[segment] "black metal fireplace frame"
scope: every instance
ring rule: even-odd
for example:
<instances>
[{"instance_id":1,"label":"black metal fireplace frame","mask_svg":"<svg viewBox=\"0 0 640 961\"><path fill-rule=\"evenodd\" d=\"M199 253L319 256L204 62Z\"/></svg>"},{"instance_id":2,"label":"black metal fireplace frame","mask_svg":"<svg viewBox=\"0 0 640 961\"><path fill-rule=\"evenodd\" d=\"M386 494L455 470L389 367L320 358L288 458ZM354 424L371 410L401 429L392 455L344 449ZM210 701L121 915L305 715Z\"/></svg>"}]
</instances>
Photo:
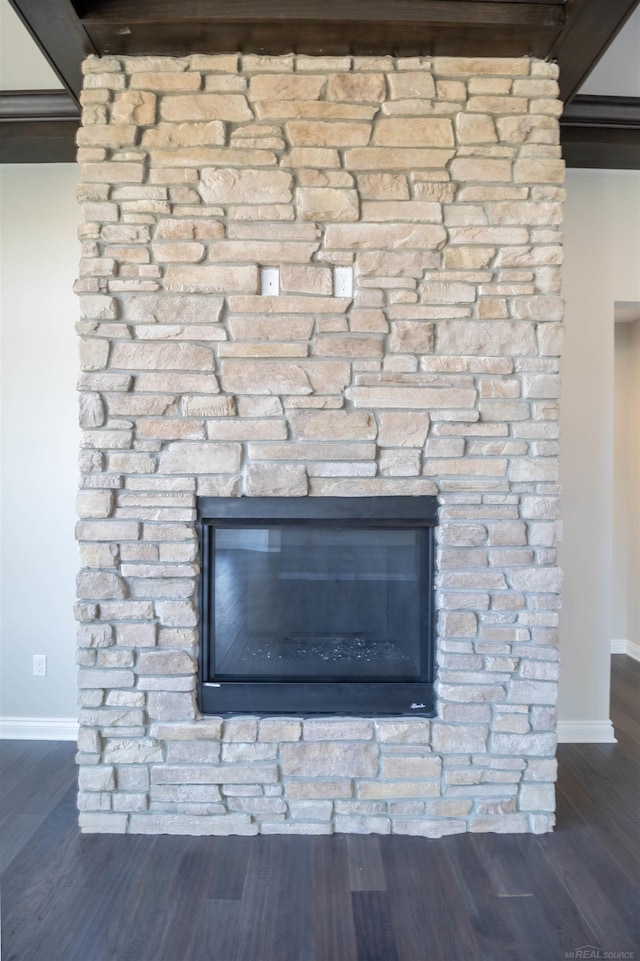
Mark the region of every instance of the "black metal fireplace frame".
<instances>
[{"instance_id":1,"label":"black metal fireplace frame","mask_svg":"<svg viewBox=\"0 0 640 961\"><path fill-rule=\"evenodd\" d=\"M200 550L199 606L200 622L198 697L200 712L205 715L236 714L277 715L380 715L435 716L434 688L436 629L435 593L435 531L438 509L437 496L382 496L378 497L203 497L198 499L197 522ZM420 598L420 615L423 633L420 678L416 681L310 681L298 679L250 680L222 680L216 677L210 655L214 630L214 550L216 529L294 524L331 527L337 523L363 529L382 528L419 530L421 539L422 582L429 586Z\"/></svg>"}]
</instances>

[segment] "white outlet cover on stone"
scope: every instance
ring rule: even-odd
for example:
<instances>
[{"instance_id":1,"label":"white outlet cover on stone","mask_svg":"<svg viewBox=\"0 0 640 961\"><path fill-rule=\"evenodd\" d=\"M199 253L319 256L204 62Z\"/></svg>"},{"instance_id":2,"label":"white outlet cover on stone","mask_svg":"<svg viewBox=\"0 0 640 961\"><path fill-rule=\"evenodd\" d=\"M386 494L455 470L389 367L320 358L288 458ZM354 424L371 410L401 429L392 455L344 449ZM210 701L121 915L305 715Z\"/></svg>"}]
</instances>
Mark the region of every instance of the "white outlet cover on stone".
<instances>
[{"instance_id":1,"label":"white outlet cover on stone","mask_svg":"<svg viewBox=\"0 0 640 961\"><path fill-rule=\"evenodd\" d=\"M353 267L334 267L334 295L337 297L351 297L353 294Z\"/></svg>"},{"instance_id":2,"label":"white outlet cover on stone","mask_svg":"<svg viewBox=\"0 0 640 961\"><path fill-rule=\"evenodd\" d=\"M280 272L278 267L263 267L260 272L261 286L261 294L264 296L278 296L280 289Z\"/></svg>"}]
</instances>

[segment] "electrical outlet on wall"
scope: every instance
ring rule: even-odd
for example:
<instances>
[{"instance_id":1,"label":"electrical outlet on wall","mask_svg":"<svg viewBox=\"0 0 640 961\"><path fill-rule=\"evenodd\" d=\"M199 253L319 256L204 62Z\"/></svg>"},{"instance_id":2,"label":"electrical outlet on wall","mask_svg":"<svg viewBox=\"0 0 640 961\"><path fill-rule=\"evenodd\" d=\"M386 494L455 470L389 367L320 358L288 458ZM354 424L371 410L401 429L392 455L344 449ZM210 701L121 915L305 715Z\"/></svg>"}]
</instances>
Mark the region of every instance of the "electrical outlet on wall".
<instances>
[{"instance_id":1,"label":"electrical outlet on wall","mask_svg":"<svg viewBox=\"0 0 640 961\"><path fill-rule=\"evenodd\" d=\"M46 676L47 672L47 659L46 655L33 655L33 676L40 676L38 677Z\"/></svg>"},{"instance_id":2,"label":"electrical outlet on wall","mask_svg":"<svg viewBox=\"0 0 640 961\"><path fill-rule=\"evenodd\" d=\"M351 297L353 294L353 267L334 267L334 296L339 297Z\"/></svg>"},{"instance_id":3,"label":"electrical outlet on wall","mask_svg":"<svg viewBox=\"0 0 640 961\"><path fill-rule=\"evenodd\" d=\"M261 294L264 296L278 296L280 287L280 272L278 267L262 267L260 272L261 288Z\"/></svg>"}]
</instances>

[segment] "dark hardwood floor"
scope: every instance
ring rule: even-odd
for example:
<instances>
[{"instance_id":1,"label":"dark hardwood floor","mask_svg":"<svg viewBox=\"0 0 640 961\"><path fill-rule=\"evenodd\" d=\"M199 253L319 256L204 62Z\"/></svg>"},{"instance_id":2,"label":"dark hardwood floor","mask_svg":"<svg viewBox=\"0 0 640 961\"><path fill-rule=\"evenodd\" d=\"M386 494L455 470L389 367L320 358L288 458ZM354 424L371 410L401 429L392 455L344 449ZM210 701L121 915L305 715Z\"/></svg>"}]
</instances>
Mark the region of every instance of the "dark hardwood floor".
<instances>
[{"instance_id":1,"label":"dark hardwood floor","mask_svg":"<svg viewBox=\"0 0 640 961\"><path fill-rule=\"evenodd\" d=\"M595 952L579 956L639 958L640 728L637 711L640 664L621 654L613 657L612 714L618 740L616 745L562 745L559 750L558 827L553 834L539 836L461 835L432 842L419 838L374 836L214 838L79 835L76 822L74 744L49 742L2 742L0 751L1 807L2 957L5 961L556 961L587 945Z\"/></svg>"}]
</instances>

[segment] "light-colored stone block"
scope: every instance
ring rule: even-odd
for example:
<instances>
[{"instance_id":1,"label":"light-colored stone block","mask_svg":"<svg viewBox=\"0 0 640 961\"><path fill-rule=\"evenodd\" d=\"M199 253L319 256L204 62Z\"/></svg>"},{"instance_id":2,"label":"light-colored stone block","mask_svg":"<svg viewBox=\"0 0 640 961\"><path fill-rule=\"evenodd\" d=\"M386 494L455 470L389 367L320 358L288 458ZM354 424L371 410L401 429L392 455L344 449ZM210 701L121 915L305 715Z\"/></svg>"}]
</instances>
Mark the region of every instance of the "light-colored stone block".
<instances>
[{"instance_id":1,"label":"light-colored stone block","mask_svg":"<svg viewBox=\"0 0 640 961\"><path fill-rule=\"evenodd\" d=\"M306 496L308 492L308 479L304 465L282 465L254 464L248 466L245 471L245 485L247 496Z\"/></svg>"},{"instance_id":2,"label":"light-colored stone block","mask_svg":"<svg viewBox=\"0 0 640 961\"><path fill-rule=\"evenodd\" d=\"M432 741L434 750L449 754L479 752L486 751L488 731L486 727L470 725L454 725L434 724L432 729L433 733Z\"/></svg>"},{"instance_id":3,"label":"light-colored stone block","mask_svg":"<svg viewBox=\"0 0 640 961\"><path fill-rule=\"evenodd\" d=\"M411 781L401 780L375 781L360 781L357 790L360 799L374 800L379 799L383 800L412 798L413 799L421 799L440 796L440 782L436 780L417 780Z\"/></svg>"},{"instance_id":4,"label":"light-colored stone block","mask_svg":"<svg viewBox=\"0 0 640 961\"><path fill-rule=\"evenodd\" d=\"M241 448L239 444L210 442L204 443L175 442L167 445L160 458L160 472L170 474L199 473L209 474L234 472L240 468L241 456Z\"/></svg>"},{"instance_id":5,"label":"light-colored stone block","mask_svg":"<svg viewBox=\"0 0 640 961\"><path fill-rule=\"evenodd\" d=\"M384 99L386 91L385 78L382 73L356 74L344 73L329 77L326 94L329 100L356 102L378 102Z\"/></svg>"},{"instance_id":6,"label":"light-colored stone block","mask_svg":"<svg viewBox=\"0 0 640 961\"><path fill-rule=\"evenodd\" d=\"M191 693L156 692L152 690L147 697L147 707L149 717L157 721L169 721L187 719L194 716L194 699Z\"/></svg>"},{"instance_id":7,"label":"light-colored stone block","mask_svg":"<svg viewBox=\"0 0 640 961\"><path fill-rule=\"evenodd\" d=\"M448 147L453 145L454 141L452 125L450 119L440 118L421 118L417 119L401 118L381 119L376 123L371 143L376 146L399 147ZM392 78L397 81L398 77Z\"/></svg>"},{"instance_id":8,"label":"light-colored stone block","mask_svg":"<svg viewBox=\"0 0 640 961\"><path fill-rule=\"evenodd\" d=\"M79 772L79 785L81 791L98 792L109 791L114 790L116 786L115 771L113 766L109 765L96 765L98 766L82 767Z\"/></svg>"},{"instance_id":9,"label":"light-colored stone block","mask_svg":"<svg viewBox=\"0 0 640 961\"><path fill-rule=\"evenodd\" d=\"M258 269L254 266L210 265L182 266L178 267L172 265L167 268L165 280L167 289L182 292L197 292L202 291L211 293L244 292L256 292L258 284Z\"/></svg>"},{"instance_id":10,"label":"light-colored stone block","mask_svg":"<svg viewBox=\"0 0 640 961\"><path fill-rule=\"evenodd\" d=\"M85 571L76 576L77 596L82 599L94 599L99 600L115 598L123 598L127 596L127 589L125 581L118 575L113 573Z\"/></svg>"},{"instance_id":11,"label":"light-colored stone block","mask_svg":"<svg viewBox=\"0 0 640 961\"><path fill-rule=\"evenodd\" d=\"M393 250L416 249L440 249L446 240L446 233L443 227L439 225L380 224L373 231L369 225L360 223L351 225L329 225L326 230L325 242L328 249L360 250L385 249Z\"/></svg>"},{"instance_id":12,"label":"light-colored stone block","mask_svg":"<svg viewBox=\"0 0 640 961\"><path fill-rule=\"evenodd\" d=\"M474 408L475 392L473 388L456 389L445 387L408 387L396 386L366 387L350 387L347 393L356 408L379 409L410 409L420 412L426 409L449 408Z\"/></svg>"},{"instance_id":13,"label":"light-colored stone block","mask_svg":"<svg viewBox=\"0 0 640 961\"><path fill-rule=\"evenodd\" d=\"M282 769L284 776L345 777L366 777L376 775L378 766L378 748L373 742L356 743L324 741L320 743L285 743L281 749Z\"/></svg>"},{"instance_id":14,"label":"light-colored stone block","mask_svg":"<svg viewBox=\"0 0 640 961\"><path fill-rule=\"evenodd\" d=\"M387 817L381 817L361 815L346 815L336 814L334 821L334 828L337 833L362 834L391 834L391 819Z\"/></svg>"},{"instance_id":15,"label":"light-colored stone block","mask_svg":"<svg viewBox=\"0 0 640 961\"><path fill-rule=\"evenodd\" d=\"M441 758L406 754L408 755L383 756L381 764L381 776L386 779L397 778L405 779L428 778L439 778L442 770L442 763Z\"/></svg>"},{"instance_id":16,"label":"light-colored stone block","mask_svg":"<svg viewBox=\"0 0 640 961\"><path fill-rule=\"evenodd\" d=\"M132 814L130 818L129 832L133 834L166 834L199 836L228 835L232 834L248 836L258 834L258 827L251 820L248 814L217 815L209 817L182 815L158 814Z\"/></svg>"},{"instance_id":17,"label":"light-colored stone block","mask_svg":"<svg viewBox=\"0 0 640 961\"><path fill-rule=\"evenodd\" d=\"M303 220L318 221L357 221L359 217L359 207L358 196L355 190L345 190L332 188L314 187L306 187L296 190L296 204L299 215Z\"/></svg>"},{"instance_id":18,"label":"light-colored stone block","mask_svg":"<svg viewBox=\"0 0 640 961\"><path fill-rule=\"evenodd\" d=\"M249 85L249 96L252 101L293 101L318 100L324 90L327 80L323 74L303 76L291 75L276 76L264 74L251 77Z\"/></svg>"},{"instance_id":19,"label":"light-colored stone block","mask_svg":"<svg viewBox=\"0 0 640 961\"><path fill-rule=\"evenodd\" d=\"M438 838L454 834L464 833L467 829L466 821L447 818L437 819L421 819L393 818L393 834L433 838Z\"/></svg>"},{"instance_id":20,"label":"light-colored stone block","mask_svg":"<svg viewBox=\"0 0 640 961\"><path fill-rule=\"evenodd\" d=\"M152 92L131 89L125 92L116 94L111 111L112 119L115 123L128 124L135 124L141 126L149 126L154 124L156 115L156 95Z\"/></svg>"},{"instance_id":21,"label":"light-colored stone block","mask_svg":"<svg viewBox=\"0 0 640 961\"><path fill-rule=\"evenodd\" d=\"M284 394L305 395L313 393L339 393L349 381L350 371L348 364L340 362L315 360L304 360L287 362L264 360L250 360L242 361L228 359L221 363L221 376L224 389L231 393L260 394Z\"/></svg>"},{"instance_id":22,"label":"light-colored stone block","mask_svg":"<svg viewBox=\"0 0 640 961\"><path fill-rule=\"evenodd\" d=\"M365 122L335 121L317 121L296 120L288 122L285 128L291 144L295 147L329 148L334 147L354 147L366 145L369 141L371 134L371 125Z\"/></svg>"},{"instance_id":23,"label":"light-colored stone block","mask_svg":"<svg viewBox=\"0 0 640 961\"><path fill-rule=\"evenodd\" d=\"M104 763L115 765L120 764L139 764L156 763L163 760L163 753L162 746L157 741L125 738L124 739L106 738L104 745Z\"/></svg>"},{"instance_id":24,"label":"light-colored stone block","mask_svg":"<svg viewBox=\"0 0 640 961\"><path fill-rule=\"evenodd\" d=\"M211 204L264 204L289 203L292 199L292 176L284 171L271 170L223 168L206 168L202 170L200 192L204 201Z\"/></svg>"},{"instance_id":25,"label":"light-colored stone block","mask_svg":"<svg viewBox=\"0 0 640 961\"><path fill-rule=\"evenodd\" d=\"M306 719L303 724L303 737L304 741L359 740L370 740L373 736L374 730L372 721L356 719L352 720L347 718L323 719L318 718L314 719Z\"/></svg>"},{"instance_id":26,"label":"light-colored stone block","mask_svg":"<svg viewBox=\"0 0 640 961\"><path fill-rule=\"evenodd\" d=\"M434 79L431 73L425 70L421 71L410 71L396 73L392 72L388 74L388 80L391 98L395 100L431 100L436 95Z\"/></svg>"},{"instance_id":27,"label":"light-colored stone block","mask_svg":"<svg viewBox=\"0 0 640 961\"><path fill-rule=\"evenodd\" d=\"M296 437L305 441L370 440L375 439L377 432L377 426L373 415L368 412L336 410L337 411L304 411L292 412L291 417L292 426Z\"/></svg>"}]
</instances>

